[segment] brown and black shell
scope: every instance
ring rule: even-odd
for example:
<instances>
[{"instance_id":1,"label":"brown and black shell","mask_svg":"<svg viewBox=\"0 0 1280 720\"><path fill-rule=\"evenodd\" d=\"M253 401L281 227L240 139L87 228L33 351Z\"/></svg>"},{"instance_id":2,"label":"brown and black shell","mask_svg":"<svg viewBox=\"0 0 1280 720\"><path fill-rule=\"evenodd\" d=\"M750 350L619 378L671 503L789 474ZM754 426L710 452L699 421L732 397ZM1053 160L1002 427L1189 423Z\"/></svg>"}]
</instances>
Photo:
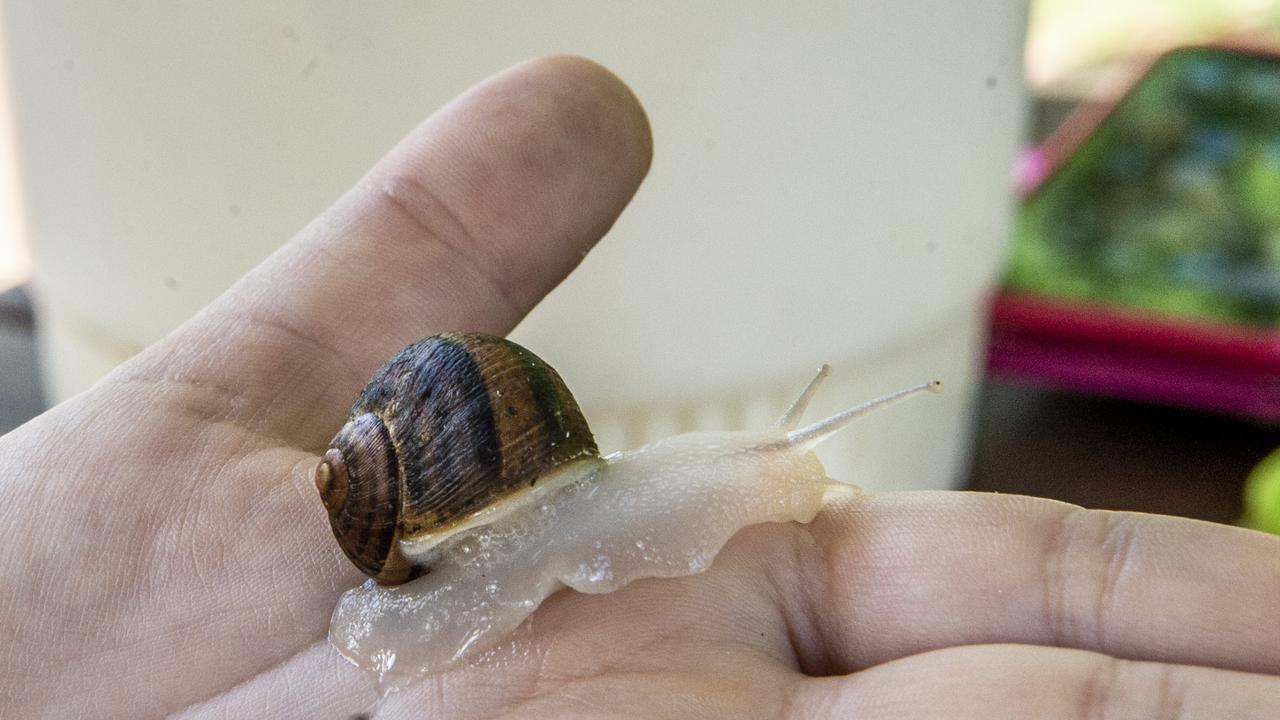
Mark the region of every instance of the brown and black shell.
<instances>
[{"instance_id":1,"label":"brown and black shell","mask_svg":"<svg viewBox=\"0 0 1280 720\"><path fill-rule=\"evenodd\" d=\"M534 486L545 472L569 460L598 453L595 441L575 400L557 372L532 353L507 339L476 333L449 333L428 337L403 349L376 373L353 405L349 420L334 439L315 477L338 543L356 566L382 584L396 584L426 572L400 553L400 539L446 531L498 500Z\"/></svg>"}]
</instances>

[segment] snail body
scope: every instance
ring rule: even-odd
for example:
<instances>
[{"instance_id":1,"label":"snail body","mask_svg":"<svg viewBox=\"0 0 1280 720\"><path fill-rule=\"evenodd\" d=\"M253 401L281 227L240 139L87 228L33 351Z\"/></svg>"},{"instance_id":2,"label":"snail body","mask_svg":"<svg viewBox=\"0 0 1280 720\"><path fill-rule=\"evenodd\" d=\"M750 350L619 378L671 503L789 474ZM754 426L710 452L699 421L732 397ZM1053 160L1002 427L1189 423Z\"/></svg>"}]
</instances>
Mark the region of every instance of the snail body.
<instances>
[{"instance_id":1,"label":"snail body","mask_svg":"<svg viewBox=\"0 0 1280 720\"><path fill-rule=\"evenodd\" d=\"M728 539L742 527L764 522L810 521L827 501L857 494L856 487L828 479L812 448L865 412L924 390L940 390L938 382L921 385L851 409L804 428L796 426L819 381L830 371L825 366L774 428L768 430L679 434L637 449L601 457L570 394L549 380L543 387L543 402L526 406L549 416L528 420L498 448L516 447L521 469L501 469L507 463L465 446L457 457L490 460L487 471L438 473L432 478L408 478L404 468L454 462L440 457L446 445L403 443L405 418L423 418L428 411L405 412L405 406L423 405L424 388L450 380L417 365L452 356L459 345L473 357L516 353L519 363L495 363L493 381L517 381L526 372L543 373L544 363L509 341L474 334L431 337L404 350L375 376L316 474L339 544L371 580L343 595L333 615L329 639L347 658L391 682L441 670L491 646L520 624L546 597L566 586L585 593L607 593L637 579L689 575L705 570ZM432 415L435 431L446 428L455 443L488 439L474 414L453 422ZM409 496L465 502L463 509L396 506ZM428 462L402 456L409 447L434 447L438 451ZM474 389L457 393L446 407L472 407L456 397L479 397ZM489 402L489 413L504 414L506 405ZM358 528L357 517L368 509L376 513ZM483 485L458 491L456 485L470 480ZM371 479L394 488L363 487ZM483 390L491 400L500 389L491 385ZM381 419L381 429L367 415Z\"/></svg>"}]
</instances>

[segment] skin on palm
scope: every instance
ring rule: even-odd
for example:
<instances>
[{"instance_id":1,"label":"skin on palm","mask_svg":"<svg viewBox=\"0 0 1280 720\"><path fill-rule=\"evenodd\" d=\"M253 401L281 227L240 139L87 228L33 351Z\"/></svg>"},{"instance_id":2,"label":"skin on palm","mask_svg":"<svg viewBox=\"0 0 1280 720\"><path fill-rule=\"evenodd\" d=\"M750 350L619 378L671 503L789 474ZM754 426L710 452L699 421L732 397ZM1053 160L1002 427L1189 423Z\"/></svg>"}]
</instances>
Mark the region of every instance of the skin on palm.
<instances>
[{"instance_id":1,"label":"skin on palm","mask_svg":"<svg viewBox=\"0 0 1280 720\"><path fill-rule=\"evenodd\" d=\"M1267 536L1194 522L1131 514L1096 513L1026 497L927 492L866 496L850 506L820 514L811 525L770 524L751 527L735 536L706 574L692 577L639 582L608 595L557 594L507 643L466 668L426 680L379 703L371 683L331 664L331 652L321 644L201 710L233 711L261 708L296 718L325 712L337 698L366 702L350 712L377 709L377 717L628 717L841 717L860 712L870 717L1099 717L1114 702L1117 716L1155 716L1179 694L1185 707L1241 707L1274 688L1273 672L1280 658L1266 622L1275 605L1265 562L1275 546ZM1122 537L1131 545L1121 562L1173 570L1116 576L1112 545ZM1261 603L1246 614L1219 589L1237 580L1247 603ZM961 685L991 690L967 707L950 702ZM293 685L313 674L329 685L315 698ZM1227 550L1238 552L1242 574L1216 560ZM1103 693L1103 681L1136 688L1133 696ZM1114 604L1109 620L1094 613L1107 595ZM1182 663L1116 661L1111 655ZM1216 665L1250 672L1211 671L1194 665ZM1204 631L1169 631L1196 622ZM1197 591L1174 597L1195 578Z\"/></svg>"},{"instance_id":2,"label":"skin on palm","mask_svg":"<svg viewBox=\"0 0 1280 720\"><path fill-rule=\"evenodd\" d=\"M205 311L94 388L0 439L0 699L3 717L186 716L348 717L375 707L375 686L324 642L329 613L340 593L360 580L333 542L310 473L357 390L386 356L418 337L459 326L502 335L573 267L615 219L648 169L651 145L644 114L625 86L597 66L569 57L525 64L479 86L429 119L332 208ZM1031 498L947 493L869 495L810 523L757 525L736 535L707 572L696 577L642 581L603 597L557 593L509 641L476 664L426 680L377 706L379 717L918 717L1277 716L1280 712L1280 539L1259 533L1173 518L1089 511Z\"/></svg>"}]
</instances>

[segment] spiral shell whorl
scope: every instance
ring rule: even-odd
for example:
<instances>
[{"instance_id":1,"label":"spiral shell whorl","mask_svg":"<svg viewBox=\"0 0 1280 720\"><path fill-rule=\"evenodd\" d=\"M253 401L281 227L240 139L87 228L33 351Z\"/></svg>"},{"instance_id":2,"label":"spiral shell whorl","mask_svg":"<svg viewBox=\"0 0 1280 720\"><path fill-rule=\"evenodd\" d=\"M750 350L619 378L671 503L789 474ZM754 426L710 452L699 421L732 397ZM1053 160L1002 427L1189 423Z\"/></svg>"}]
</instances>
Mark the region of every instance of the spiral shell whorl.
<instances>
[{"instance_id":1,"label":"spiral shell whorl","mask_svg":"<svg viewBox=\"0 0 1280 720\"><path fill-rule=\"evenodd\" d=\"M403 582L411 577L410 567L396 548L400 535L398 512L401 488L399 465L388 429L377 415L366 413L354 416L335 438L316 472L316 484L329 515L333 531L343 551L360 570L382 582Z\"/></svg>"},{"instance_id":2,"label":"spiral shell whorl","mask_svg":"<svg viewBox=\"0 0 1280 720\"><path fill-rule=\"evenodd\" d=\"M404 349L379 370L354 404L350 422L336 438L316 479L339 541L350 558L365 572L384 584L400 583L426 570L422 563L412 564L400 553L399 539L445 532L491 504L533 486L550 468L578 457L598 454L594 439L576 402L556 372L532 353L505 339L479 334L446 334L429 337ZM380 465L372 460L381 441L391 449ZM374 491L363 486L371 480L396 486ZM387 533L387 522L394 523L394 532Z\"/></svg>"}]
</instances>

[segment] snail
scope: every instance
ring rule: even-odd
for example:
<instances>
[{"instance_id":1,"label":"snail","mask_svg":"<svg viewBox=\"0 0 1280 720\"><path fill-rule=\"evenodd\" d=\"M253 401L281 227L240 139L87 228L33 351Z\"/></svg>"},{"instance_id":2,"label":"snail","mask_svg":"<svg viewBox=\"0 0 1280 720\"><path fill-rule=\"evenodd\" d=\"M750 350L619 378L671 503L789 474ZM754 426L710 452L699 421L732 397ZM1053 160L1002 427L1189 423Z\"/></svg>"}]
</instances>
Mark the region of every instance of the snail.
<instances>
[{"instance_id":1,"label":"snail","mask_svg":"<svg viewBox=\"0 0 1280 720\"><path fill-rule=\"evenodd\" d=\"M852 408L806 427L797 426L828 367L824 366L771 430L691 433L670 437L634 450L601 456L583 414L560 376L536 355L509 340L473 332L433 335L405 348L374 374L315 471L315 481L339 546L370 580L342 595L331 620L330 641L346 658L386 680L407 679L444 669L491 647L523 621L546 597L566 586L585 593L606 593L639 578L690 575L704 570L737 529L763 522L810 521L826 502L858 493L857 487L827 477L812 448L866 412L924 391L941 391L940 382L925 383Z\"/></svg>"}]
</instances>

